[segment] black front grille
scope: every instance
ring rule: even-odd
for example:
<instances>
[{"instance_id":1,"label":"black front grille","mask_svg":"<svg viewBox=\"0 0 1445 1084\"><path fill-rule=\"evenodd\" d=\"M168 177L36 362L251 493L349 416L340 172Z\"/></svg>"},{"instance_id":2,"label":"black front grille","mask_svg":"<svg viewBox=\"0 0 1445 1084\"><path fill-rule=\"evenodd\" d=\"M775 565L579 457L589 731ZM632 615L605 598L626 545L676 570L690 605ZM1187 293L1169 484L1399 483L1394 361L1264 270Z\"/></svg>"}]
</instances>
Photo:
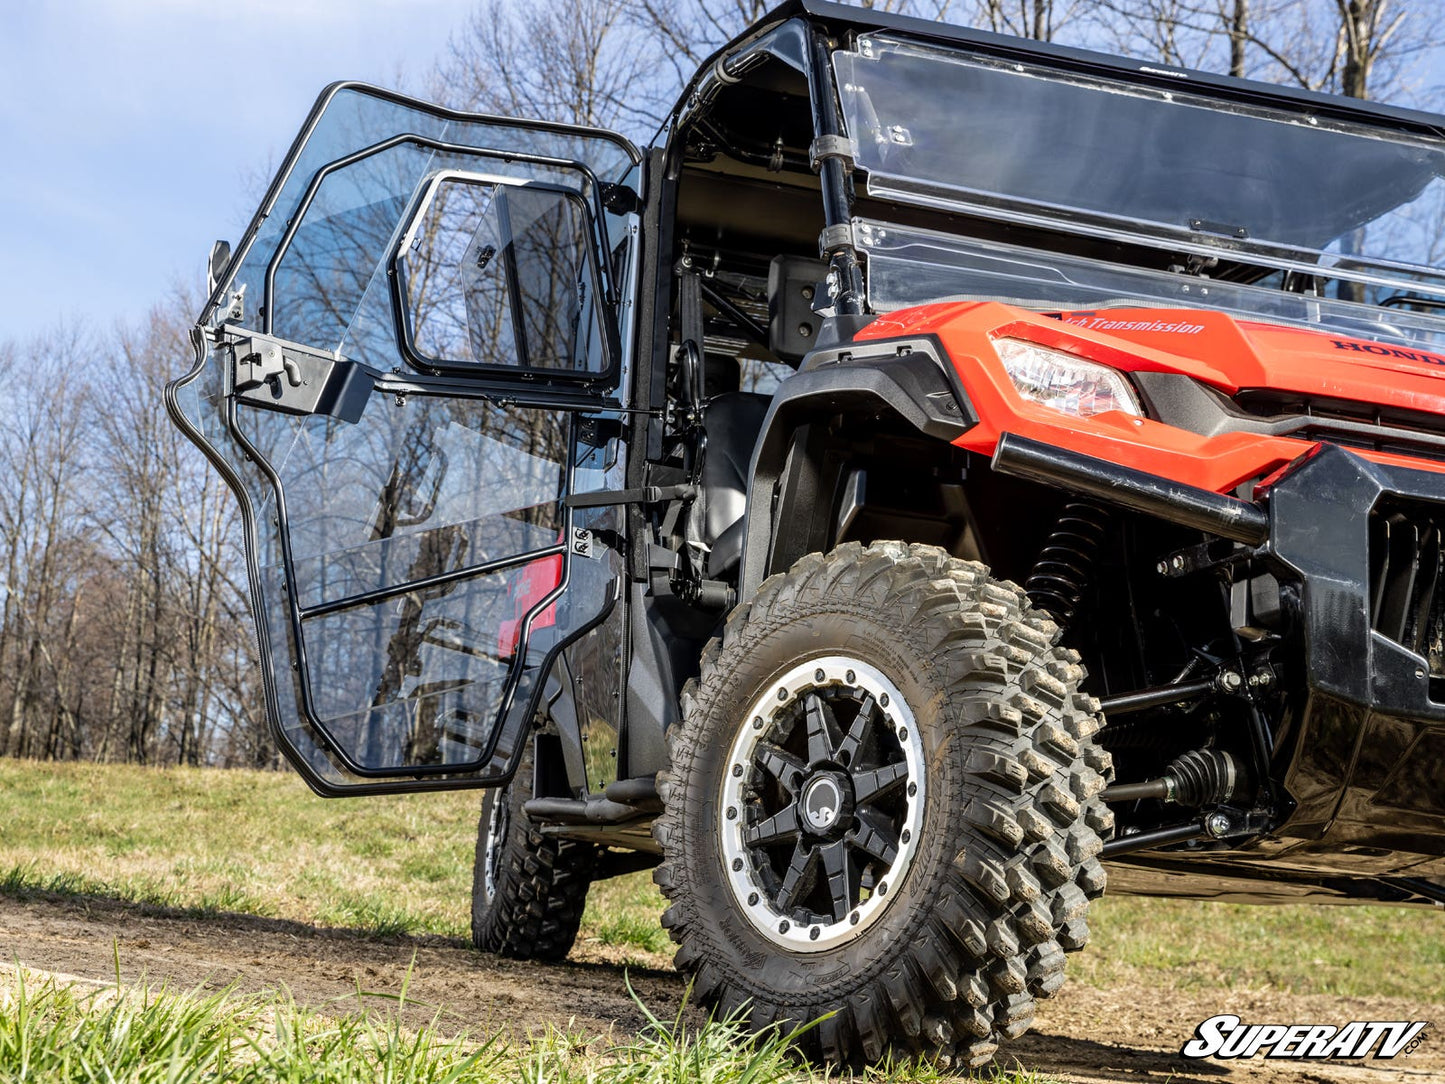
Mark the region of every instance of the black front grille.
<instances>
[{"instance_id":1,"label":"black front grille","mask_svg":"<svg viewBox=\"0 0 1445 1084\"><path fill-rule=\"evenodd\" d=\"M1445 526L1445 507L1418 502L1393 501L1380 504L1370 515L1370 598L1372 627L1384 636L1429 659L1431 676L1445 676L1445 637L1442 633L1442 611L1445 607L1445 586L1442 582L1442 530Z\"/></svg>"},{"instance_id":2,"label":"black front grille","mask_svg":"<svg viewBox=\"0 0 1445 1084\"><path fill-rule=\"evenodd\" d=\"M1445 461L1445 418L1438 414L1322 397L1303 397L1273 390L1245 390L1235 395L1234 402L1245 414L1270 421L1268 431L1274 435L1329 442L1349 448L1385 452Z\"/></svg>"}]
</instances>

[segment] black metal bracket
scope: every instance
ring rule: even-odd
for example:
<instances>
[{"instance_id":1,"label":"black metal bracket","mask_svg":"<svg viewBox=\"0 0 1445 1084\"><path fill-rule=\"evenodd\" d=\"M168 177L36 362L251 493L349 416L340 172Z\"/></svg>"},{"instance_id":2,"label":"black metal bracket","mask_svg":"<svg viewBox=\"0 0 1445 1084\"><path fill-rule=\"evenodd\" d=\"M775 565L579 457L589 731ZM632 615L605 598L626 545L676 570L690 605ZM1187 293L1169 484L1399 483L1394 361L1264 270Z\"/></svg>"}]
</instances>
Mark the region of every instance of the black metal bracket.
<instances>
[{"instance_id":1,"label":"black metal bracket","mask_svg":"<svg viewBox=\"0 0 1445 1084\"><path fill-rule=\"evenodd\" d=\"M572 508L592 508L631 504L657 504L680 499L689 499L695 496L697 491L694 485L685 483L671 486L650 486L621 490L606 490L570 494L563 500L566 506Z\"/></svg>"},{"instance_id":2,"label":"black metal bracket","mask_svg":"<svg viewBox=\"0 0 1445 1084\"><path fill-rule=\"evenodd\" d=\"M1218 541L1210 541L1178 550L1161 559L1156 568L1158 574L1167 578L1178 578L1200 572L1230 567L1246 559L1251 555L1249 551L1235 548L1222 555L1217 552L1221 547Z\"/></svg>"},{"instance_id":3,"label":"black metal bracket","mask_svg":"<svg viewBox=\"0 0 1445 1084\"><path fill-rule=\"evenodd\" d=\"M1138 851L1153 850L1193 841L1205 841L1224 846L1239 843L1268 831L1271 821L1268 814L1225 808L1219 808L1202 816L1180 824L1137 832L1117 837L1104 843L1100 857L1107 859Z\"/></svg>"}]
</instances>

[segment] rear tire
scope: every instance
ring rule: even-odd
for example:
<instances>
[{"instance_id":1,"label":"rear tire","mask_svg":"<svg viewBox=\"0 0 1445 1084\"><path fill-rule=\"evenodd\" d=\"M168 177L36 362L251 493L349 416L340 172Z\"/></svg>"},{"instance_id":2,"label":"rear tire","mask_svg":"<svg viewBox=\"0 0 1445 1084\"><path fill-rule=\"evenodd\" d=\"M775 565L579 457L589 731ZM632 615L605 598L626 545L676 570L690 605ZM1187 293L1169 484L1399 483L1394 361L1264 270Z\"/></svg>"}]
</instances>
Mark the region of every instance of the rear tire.
<instances>
[{"instance_id":1,"label":"rear tire","mask_svg":"<svg viewBox=\"0 0 1445 1084\"><path fill-rule=\"evenodd\" d=\"M1113 819L1097 797L1111 769L1108 754L1089 740L1101 725L1097 702L1077 691L1084 673L1076 653L1057 647L1058 628L1015 587L936 548L898 543L848 544L769 579L705 649L699 678L683 692L683 721L669 733L671 767L658 778L666 810L653 827L665 859L654 876L670 903L663 920L677 946L676 966L695 977L697 996L759 1029L803 1024L833 1013L800 1040L810 1055L841 1064L876 1061L886 1053L941 1053L951 1062L977 1066L1031 1025L1035 998L1050 996L1063 982L1065 953L1084 946L1088 902L1105 888L1098 855Z\"/></svg>"},{"instance_id":2,"label":"rear tire","mask_svg":"<svg viewBox=\"0 0 1445 1084\"><path fill-rule=\"evenodd\" d=\"M485 792L478 833L472 895L472 933L478 950L516 959L555 961L566 957L575 941L595 868L596 847L590 844L544 836L523 811L533 780L533 743L529 743L515 777L507 786Z\"/></svg>"}]
</instances>

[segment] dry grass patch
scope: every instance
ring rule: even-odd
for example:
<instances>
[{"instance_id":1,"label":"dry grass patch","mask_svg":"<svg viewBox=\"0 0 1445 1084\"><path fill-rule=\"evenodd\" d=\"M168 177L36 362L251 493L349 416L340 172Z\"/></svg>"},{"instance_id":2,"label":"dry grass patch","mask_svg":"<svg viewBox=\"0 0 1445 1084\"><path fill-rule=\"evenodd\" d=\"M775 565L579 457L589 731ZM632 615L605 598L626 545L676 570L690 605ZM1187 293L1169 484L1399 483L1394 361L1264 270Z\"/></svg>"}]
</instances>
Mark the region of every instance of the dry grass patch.
<instances>
[{"instance_id":1,"label":"dry grass patch","mask_svg":"<svg viewBox=\"0 0 1445 1084\"><path fill-rule=\"evenodd\" d=\"M479 800L475 792L332 800L318 799L291 773L142 768L122 765L52 764L0 759L0 890L104 895L198 912L229 911L356 929L379 935L436 934L465 941L469 932L471 874ZM1179 989L1275 988L1313 994L1413 996L1438 989L1445 966L1445 917L1437 912L1372 907L1252 906L1110 897L1095 905L1094 945L1071 961L1072 977L1102 988L1121 982L1165 983ZM577 953L589 959L656 967L670 963L672 946L658 924L663 900L645 871L597 884L590 893Z\"/></svg>"},{"instance_id":2,"label":"dry grass patch","mask_svg":"<svg viewBox=\"0 0 1445 1084\"><path fill-rule=\"evenodd\" d=\"M316 798L294 774L81 764L46 764L0 760L0 814L7 829L0 838L0 872L9 871L9 879L61 890L101 894L186 909L235 911L331 926L358 927L380 933L430 933L463 938L468 932L471 866L478 802L475 793L413 795L331 801Z\"/></svg>"}]
</instances>

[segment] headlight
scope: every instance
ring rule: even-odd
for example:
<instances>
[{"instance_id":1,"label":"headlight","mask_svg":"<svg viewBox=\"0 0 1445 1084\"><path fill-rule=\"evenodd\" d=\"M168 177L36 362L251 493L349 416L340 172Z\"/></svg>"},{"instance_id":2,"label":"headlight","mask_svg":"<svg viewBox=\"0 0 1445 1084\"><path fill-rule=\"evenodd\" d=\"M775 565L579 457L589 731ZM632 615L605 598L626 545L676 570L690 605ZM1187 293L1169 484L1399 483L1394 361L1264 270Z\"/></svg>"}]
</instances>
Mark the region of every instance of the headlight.
<instances>
[{"instance_id":1,"label":"headlight","mask_svg":"<svg viewBox=\"0 0 1445 1084\"><path fill-rule=\"evenodd\" d=\"M1065 352L1044 347L1020 339L1002 338L993 342L994 349L1018 392L1024 397L1066 414L1078 416L1090 416L1117 410L1137 417L1142 413L1137 399L1128 382L1118 371Z\"/></svg>"}]
</instances>

